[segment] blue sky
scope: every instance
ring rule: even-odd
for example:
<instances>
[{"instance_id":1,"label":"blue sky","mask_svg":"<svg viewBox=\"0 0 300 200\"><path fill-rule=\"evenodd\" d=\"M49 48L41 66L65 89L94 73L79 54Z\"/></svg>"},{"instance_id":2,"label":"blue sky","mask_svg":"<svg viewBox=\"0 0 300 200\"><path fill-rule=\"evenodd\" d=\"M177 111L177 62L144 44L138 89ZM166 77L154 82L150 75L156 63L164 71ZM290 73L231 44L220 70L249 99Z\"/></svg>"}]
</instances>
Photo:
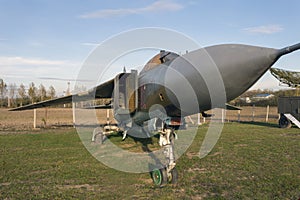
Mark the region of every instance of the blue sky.
<instances>
[{"instance_id":1,"label":"blue sky","mask_svg":"<svg viewBox=\"0 0 300 200\"><path fill-rule=\"evenodd\" d=\"M74 0L0 0L0 76L5 82L28 85L32 81L38 85L42 82L45 86L54 85L60 95L67 87L67 81L55 81L40 79L40 77L75 79L80 69L81 65L93 49L100 43L111 36L130 29L146 27L161 27L175 30L187 35L203 46L226 43L239 43L277 48L281 48L292 44L300 42L300 1L296 0L279 1L269 0L254 0L250 1L234 0L201 0L197 1L161 0L104 1L88 0L84 1ZM275 66L292 70L300 70L300 51L279 59ZM277 80L267 73L253 88L268 88L275 89L279 88ZM146 62L149 57L144 57Z\"/></svg>"}]
</instances>

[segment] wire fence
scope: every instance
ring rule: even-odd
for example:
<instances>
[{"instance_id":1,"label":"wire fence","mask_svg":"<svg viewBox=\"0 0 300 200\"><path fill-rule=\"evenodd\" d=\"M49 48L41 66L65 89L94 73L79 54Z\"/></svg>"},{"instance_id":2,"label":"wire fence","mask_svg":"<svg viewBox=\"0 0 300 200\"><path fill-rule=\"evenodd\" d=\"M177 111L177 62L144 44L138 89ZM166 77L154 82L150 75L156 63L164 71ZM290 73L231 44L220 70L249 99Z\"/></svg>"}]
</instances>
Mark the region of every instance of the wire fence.
<instances>
[{"instance_id":1,"label":"wire fence","mask_svg":"<svg viewBox=\"0 0 300 200\"><path fill-rule=\"evenodd\" d=\"M267 122L274 123L278 121L279 117L279 115L277 111L277 107L272 107L268 106L264 107L248 106L246 107L242 107L241 106L242 110L221 110L220 108L220 112L222 112L222 115L217 120L224 122ZM186 118L187 119L187 123L198 124L206 123L210 121L210 118L203 118L201 114L197 114ZM209 111L206 113L210 114L213 113Z\"/></svg>"},{"instance_id":2,"label":"wire fence","mask_svg":"<svg viewBox=\"0 0 300 200\"><path fill-rule=\"evenodd\" d=\"M37 109L35 116L34 111L30 110L19 112L10 112L6 109L0 109L0 130L15 130L30 129L35 126L39 128L47 127L60 126L73 126L73 114L71 108L50 108L46 109ZM277 107L258 107L254 106L252 107L242 107L241 111L224 110L221 118L216 120L226 122L260 122L277 123L279 116L277 112ZM116 122L113 117L114 116L112 110L107 111L105 110L96 110L97 119L100 125L108 122L112 124ZM188 124L192 124L196 125L209 122L211 118L203 118L200 114L196 114L185 118ZM212 113L211 111L207 111L208 114ZM34 126L34 122L36 123Z\"/></svg>"}]
</instances>

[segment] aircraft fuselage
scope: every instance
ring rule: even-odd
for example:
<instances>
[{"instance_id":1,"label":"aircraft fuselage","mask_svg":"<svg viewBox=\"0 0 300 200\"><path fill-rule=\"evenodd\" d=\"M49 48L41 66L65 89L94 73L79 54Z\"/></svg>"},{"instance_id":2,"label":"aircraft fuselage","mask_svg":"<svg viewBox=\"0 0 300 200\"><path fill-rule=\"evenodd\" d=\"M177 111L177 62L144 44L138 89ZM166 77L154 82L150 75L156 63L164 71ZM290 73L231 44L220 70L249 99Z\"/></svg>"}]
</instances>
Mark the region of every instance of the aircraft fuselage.
<instances>
[{"instance_id":1,"label":"aircraft fuselage","mask_svg":"<svg viewBox=\"0 0 300 200\"><path fill-rule=\"evenodd\" d=\"M138 106L133 118L139 121L149 120L148 112L152 110L154 106L161 105L169 117L183 117L212 109L217 107L223 108L226 102L234 99L239 96L252 86L280 57L279 51L275 49L266 48L244 45L231 45L221 45L209 47L193 51L182 56L171 53L162 52L156 56L164 55L165 62L161 58L160 63L148 63L138 77ZM195 108L195 102L197 102L197 106ZM181 107L184 103L184 108Z\"/></svg>"}]
</instances>

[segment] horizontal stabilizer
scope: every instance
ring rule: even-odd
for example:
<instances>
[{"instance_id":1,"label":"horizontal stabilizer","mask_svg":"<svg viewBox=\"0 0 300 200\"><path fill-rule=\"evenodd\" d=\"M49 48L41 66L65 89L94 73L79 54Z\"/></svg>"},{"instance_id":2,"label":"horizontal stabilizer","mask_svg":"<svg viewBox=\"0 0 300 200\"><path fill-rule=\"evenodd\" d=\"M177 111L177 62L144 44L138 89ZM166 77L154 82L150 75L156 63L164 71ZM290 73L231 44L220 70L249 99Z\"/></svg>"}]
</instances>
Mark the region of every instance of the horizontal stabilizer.
<instances>
[{"instance_id":1,"label":"horizontal stabilizer","mask_svg":"<svg viewBox=\"0 0 300 200\"><path fill-rule=\"evenodd\" d=\"M85 109L111 109L112 107L112 105L110 104L108 105L98 105L86 107L83 108Z\"/></svg>"},{"instance_id":2,"label":"horizontal stabilizer","mask_svg":"<svg viewBox=\"0 0 300 200\"><path fill-rule=\"evenodd\" d=\"M226 110L242 110L242 108L231 105L226 103Z\"/></svg>"}]
</instances>

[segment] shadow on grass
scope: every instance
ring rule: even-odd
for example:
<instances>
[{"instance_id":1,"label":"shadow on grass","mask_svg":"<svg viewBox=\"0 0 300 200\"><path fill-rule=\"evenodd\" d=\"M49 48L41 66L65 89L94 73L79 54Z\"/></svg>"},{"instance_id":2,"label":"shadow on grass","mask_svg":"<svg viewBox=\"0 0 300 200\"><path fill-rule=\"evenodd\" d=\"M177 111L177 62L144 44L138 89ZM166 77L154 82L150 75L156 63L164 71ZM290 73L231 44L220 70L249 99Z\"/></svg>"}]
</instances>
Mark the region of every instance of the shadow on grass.
<instances>
[{"instance_id":1,"label":"shadow on grass","mask_svg":"<svg viewBox=\"0 0 300 200\"><path fill-rule=\"evenodd\" d=\"M254 125L266 127L274 128L278 128L278 124L273 123L261 122L249 122L243 121L245 122L240 122L241 124L245 124Z\"/></svg>"}]
</instances>

